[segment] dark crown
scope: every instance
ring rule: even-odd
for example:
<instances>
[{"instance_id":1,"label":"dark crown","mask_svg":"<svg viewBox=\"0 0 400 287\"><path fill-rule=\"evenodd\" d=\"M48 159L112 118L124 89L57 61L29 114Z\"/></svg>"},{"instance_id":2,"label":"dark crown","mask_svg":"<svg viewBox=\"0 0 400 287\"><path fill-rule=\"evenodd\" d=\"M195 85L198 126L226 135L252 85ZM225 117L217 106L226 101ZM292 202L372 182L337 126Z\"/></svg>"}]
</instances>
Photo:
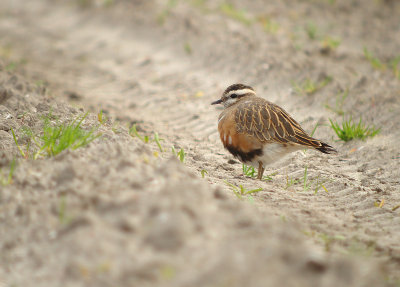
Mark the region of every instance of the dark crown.
<instances>
[{"instance_id":1,"label":"dark crown","mask_svg":"<svg viewBox=\"0 0 400 287\"><path fill-rule=\"evenodd\" d=\"M238 83L239 84L234 84L229 86L224 92L224 94L226 94L232 91L240 90L245 89L249 89L254 91L255 90L251 87L250 86Z\"/></svg>"}]
</instances>

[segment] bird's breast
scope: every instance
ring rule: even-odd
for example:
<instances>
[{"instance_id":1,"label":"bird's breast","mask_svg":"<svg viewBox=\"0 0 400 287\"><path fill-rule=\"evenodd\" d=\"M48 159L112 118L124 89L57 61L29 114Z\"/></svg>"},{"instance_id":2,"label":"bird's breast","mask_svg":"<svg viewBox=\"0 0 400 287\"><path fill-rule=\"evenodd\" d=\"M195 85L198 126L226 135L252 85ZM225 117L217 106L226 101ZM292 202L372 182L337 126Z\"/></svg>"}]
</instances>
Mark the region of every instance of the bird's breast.
<instances>
[{"instance_id":1,"label":"bird's breast","mask_svg":"<svg viewBox=\"0 0 400 287\"><path fill-rule=\"evenodd\" d=\"M241 160L245 162L251 160L254 156L262 154L262 143L256 138L244 132L238 132L237 124L235 120L235 116L233 111L225 113L224 112L220 115L218 125L218 129L220 136L220 138L224 146L228 151Z\"/></svg>"}]
</instances>

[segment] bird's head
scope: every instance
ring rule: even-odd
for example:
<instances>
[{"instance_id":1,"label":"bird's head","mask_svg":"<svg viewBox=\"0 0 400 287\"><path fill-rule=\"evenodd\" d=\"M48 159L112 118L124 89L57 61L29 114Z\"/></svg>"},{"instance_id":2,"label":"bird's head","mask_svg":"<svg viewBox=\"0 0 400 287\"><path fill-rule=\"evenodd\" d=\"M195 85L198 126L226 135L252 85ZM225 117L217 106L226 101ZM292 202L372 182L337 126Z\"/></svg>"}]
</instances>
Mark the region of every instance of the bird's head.
<instances>
[{"instance_id":1,"label":"bird's head","mask_svg":"<svg viewBox=\"0 0 400 287\"><path fill-rule=\"evenodd\" d=\"M211 105L219 104L223 104L225 109L226 108L227 108L239 101L244 97L247 96L254 96L255 92L253 88L249 86L242 84L233 84L228 87L223 93L220 99L211 103Z\"/></svg>"}]
</instances>

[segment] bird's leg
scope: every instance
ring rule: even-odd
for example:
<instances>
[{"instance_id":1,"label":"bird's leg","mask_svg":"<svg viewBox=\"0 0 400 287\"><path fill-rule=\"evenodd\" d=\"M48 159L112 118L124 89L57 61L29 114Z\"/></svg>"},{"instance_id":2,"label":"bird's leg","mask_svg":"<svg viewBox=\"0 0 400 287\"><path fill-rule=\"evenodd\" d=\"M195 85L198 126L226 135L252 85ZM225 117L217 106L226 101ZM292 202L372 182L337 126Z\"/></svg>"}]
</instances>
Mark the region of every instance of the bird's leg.
<instances>
[{"instance_id":1,"label":"bird's leg","mask_svg":"<svg viewBox=\"0 0 400 287\"><path fill-rule=\"evenodd\" d=\"M261 161L259 161L259 163L258 174L257 179L262 180L263 175L265 168L264 169L263 165Z\"/></svg>"}]
</instances>

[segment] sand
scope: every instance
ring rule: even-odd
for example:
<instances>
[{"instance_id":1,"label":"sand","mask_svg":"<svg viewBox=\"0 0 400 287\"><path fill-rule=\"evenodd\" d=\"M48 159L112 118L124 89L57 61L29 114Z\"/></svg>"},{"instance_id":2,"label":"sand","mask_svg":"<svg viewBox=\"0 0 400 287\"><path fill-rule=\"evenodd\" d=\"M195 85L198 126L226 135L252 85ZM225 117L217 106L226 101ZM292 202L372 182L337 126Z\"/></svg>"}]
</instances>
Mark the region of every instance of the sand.
<instances>
[{"instance_id":1,"label":"sand","mask_svg":"<svg viewBox=\"0 0 400 287\"><path fill-rule=\"evenodd\" d=\"M400 54L399 4L395 1L232 1L235 11L221 1L84 1L6 0L0 2L0 166L4 178L15 156L17 165L11 184L0 185L0 286L398 286L400 278L400 180L400 82L389 63ZM314 136L331 144L339 151L338 155L326 155L315 151L296 152L266 169L272 181L260 181L243 176L242 165L222 148L217 131L217 118L222 109L210 105L228 85L237 82L252 85L259 95L283 107L310 133L318 122ZM82 124L85 129L97 127L102 136L82 148L65 151L53 157L23 158L14 142L11 129L15 131L21 147L25 150L29 140L24 128L40 135L44 117L50 114L54 120L67 123L86 113L90 112ZM342 122L342 113L382 129L377 136L365 140L339 141L329 125L329 119ZM311 94L301 93L294 87L308 79L320 83L329 78L328 83ZM152 137L158 132L163 151L153 141L146 143L128 132L133 123L140 134ZM228 183L248 189L263 188L258 193L238 198ZM373 66L364 55L365 48L384 63L386 67ZM171 152L171 146L185 151L185 162L180 162ZM338 48L327 48L328 39L341 39ZM108 119L101 124L98 119L100 109ZM308 179L304 185L305 168Z\"/></svg>"}]
</instances>

